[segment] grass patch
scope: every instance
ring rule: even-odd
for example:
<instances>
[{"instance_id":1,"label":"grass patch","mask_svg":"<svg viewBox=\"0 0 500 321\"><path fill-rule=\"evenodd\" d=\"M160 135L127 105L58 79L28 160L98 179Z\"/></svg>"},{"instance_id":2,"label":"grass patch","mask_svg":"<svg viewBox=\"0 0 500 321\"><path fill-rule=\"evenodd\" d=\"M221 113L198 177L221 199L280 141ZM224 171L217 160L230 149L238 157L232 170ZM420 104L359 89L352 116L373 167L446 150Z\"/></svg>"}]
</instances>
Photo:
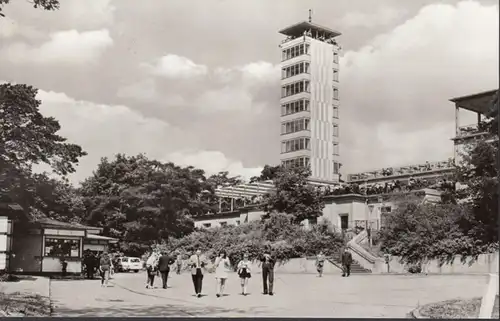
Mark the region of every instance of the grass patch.
<instances>
[{"instance_id":1,"label":"grass patch","mask_svg":"<svg viewBox=\"0 0 500 321\"><path fill-rule=\"evenodd\" d=\"M29 294L16 292L7 294L3 293L0 293L0 309L10 314L21 314L24 316L33 317L37 317L50 316L51 307L50 306L50 300L46 298L39 295Z\"/></svg>"},{"instance_id":2,"label":"grass patch","mask_svg":"<svg viewBox=\"0 0 500 321\"><path fill-rule=\"evenodd\" d=\"M434 303L432 303L422 306L419 310L420 315L424 318L436 319L461 318L478 318L481 304L481 298L474 298L472 299L458 299L450 300Z\"/></svg>"}]
</instances>

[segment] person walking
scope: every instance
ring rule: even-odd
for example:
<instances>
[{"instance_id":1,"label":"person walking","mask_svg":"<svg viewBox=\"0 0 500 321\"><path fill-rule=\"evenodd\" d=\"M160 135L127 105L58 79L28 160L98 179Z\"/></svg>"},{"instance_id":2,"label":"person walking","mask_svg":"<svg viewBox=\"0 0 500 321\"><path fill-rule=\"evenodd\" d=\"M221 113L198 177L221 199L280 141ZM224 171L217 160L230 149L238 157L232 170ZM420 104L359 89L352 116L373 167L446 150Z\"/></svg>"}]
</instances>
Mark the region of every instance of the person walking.
<instances>
[{"instance_id":1,"label":"person walking","mask_svg":"<svg viewBox=\"0 0 500 321\"><path fill-rule=\"evenodd\" d=\"M224 291L226 282L228 277L228 272L230 272L231 266L230 261L225 251L221 251L215 261L214 266L215 270L216 286L216 296L219 297L223 296Z\"/></svg>"},{"instance_id":2,"label":"person walking","mask_svg":"<svg viewBox=\"0 0 500 321\"><path fill-rule=\"evenodd\" d=\"M242 260L238 263L237 268L237 272L240 278L241 286L241 290L242 290L241 294L245 296L248 294L247 288L248 286L248 281L251 276L251 260L250 262L248 253L245 253Z\"/></svg>"},{"instance_id":3,"label":"person walking","mask_svg":"<svg viewBox=\"0 0 500 321\"><path fill-rule=\"evenodd\" d=\"M83 262L85 267L86 277L88 279L93 279L95 272L95 266L94 268L95 263L95 259L93 258L93 254L91 251L87 251L85 254L85 256Z\"/></svg>"},{"instance_id":4,"label":"person walking","mask_svg":"<svg viewBox=\"0 0 500 321\"><path fill-rule=\"evenodd\" d=\"M168 276L170 271L170 265L174 263L174 261L167 253L163 251L161 256L159 257L158 264L158 269L162 279L162 287L163 289L167 289Z\"/></svg>"},{"instance_id":5,"label":"person walking","mask_svg":"<svg viewBox=\"0 0 500 321\"><path fill-rule=\"evenodd\" d=\"M321 250L317 256L316 261L316 265L317 271L319 275L319 277L322 277L324 265L325 259L325 257L322 251Z\"/></svg>"},{"instance_id":6,"label":"person walking","mask_svg":"<svg viewBox=\"0 0 500 321\"><path fill-rule=\"evenodd\" d=\"M182 268L182 255L180 254L178 254L176 261L176 272L179 276L180 275Z\"/></svg>"},{"instance_id":7,"label":"person walking","mask_svg":"<svg viewBox=\"0 0 500 321\"><path fill-rule=\"evenodd\" d=\"M192 279L195 291L195 295L199 298L203 295L201 293L202 291L203 275L203 271L208 264L206 258L202 255L201 250L198 249L190 258L189 262L191 269Z\"/></svg>"},{"instance_id":8,"label":"person walking","mask_svg":"<svg viewBox=\"0 0 500 321\"><path fill-rule=\"evenodd\" d=\"M101 278L101 287L107 287L108 285L111 267L111 259L108 253L104 252L101 256L99 264L99 270Z\"/></svg>"},{"instance_id":9,"label":"person walking","mask_svg":"<svg viewBox=\"0 0 500 321\"><path fill-rule=\"evenodd\" d=\"M345 248L341 258L343 270L343 272L342 276L345 277L349 277L350 275L351 266L352 262L352 255L347 248Z\"/></svg>"},{"instance_id":10,"label":"person walking","mask_svg":"<svg viewBox=\"0 0 500 321\"><path fill-rule=\"evenodd\" d=\"M274 270L275 260L271 253L270 249L266 249L265 253L261 257L262 266L263 288L263 294L266 295L268 294L272 296L273 294Z\"/></svg>"},{"instance_id":11,"label":"person walking","mask_svg":"<svg viewBox=\"0 0 500 321\"><path fill-rule=\"evenodd\" d=\"M154 284L155 276L158 275L158 267L159 255L155 252L153 252L146 262L147 279L146 288L149 289L154 288Z\"/></svg>"}]
</instances>

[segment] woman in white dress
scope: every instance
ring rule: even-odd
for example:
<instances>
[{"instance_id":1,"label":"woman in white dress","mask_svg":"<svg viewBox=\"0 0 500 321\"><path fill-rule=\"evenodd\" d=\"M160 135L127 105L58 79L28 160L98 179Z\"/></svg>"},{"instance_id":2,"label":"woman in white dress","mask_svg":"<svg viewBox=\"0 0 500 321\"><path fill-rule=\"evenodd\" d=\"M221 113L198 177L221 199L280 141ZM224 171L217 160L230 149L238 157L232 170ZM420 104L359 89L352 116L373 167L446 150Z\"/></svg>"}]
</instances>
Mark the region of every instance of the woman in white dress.
<instances>
[{"instance_id":1,"label":"woman in white dress","mask_svg":"<svg viewBox=\"0 0 500 321\"><path fill-rule=\"evenodd\" d=\"M226 252L222 251L216 259L214 265L216 277L217 287L217 292L216 296L219 297L223 295L226 281L228 277L228 272L232 271L231 270L231 266L229 258L227 256Z\"/></svg>"},{"instance_id":2,"label":"woman in white dress","mask_svg":"<svg viewBox=\"0 0 500 321\"><path fill-rule=\"evenodd\" d=\"M246 296L248 292L247 293L248 280L251 276L251 262L249 259L249 254L245 253L242 260L238 263L237 270L238 274L240 278L242 291L242 295Z\"/></svg>"}]
</instances>

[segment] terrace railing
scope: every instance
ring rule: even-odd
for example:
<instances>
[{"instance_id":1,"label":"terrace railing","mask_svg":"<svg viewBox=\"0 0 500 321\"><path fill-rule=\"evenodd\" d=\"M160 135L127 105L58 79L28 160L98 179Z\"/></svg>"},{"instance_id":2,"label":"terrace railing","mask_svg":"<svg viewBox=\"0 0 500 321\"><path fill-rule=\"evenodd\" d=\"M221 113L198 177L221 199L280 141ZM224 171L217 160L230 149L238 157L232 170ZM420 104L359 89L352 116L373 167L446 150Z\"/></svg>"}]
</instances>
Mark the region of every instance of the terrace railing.
<instances>
[{"instance_id":1,"label":"terrace railing","mask_svg":"<svg viewBox=\"0 0 500 321\"><path fill-rule=\"evenodd\" d=\"M458 128L457 138L465 137L474 135L484 133L485 131L482 125L477 123L474 124L462 126Z\"/></svg>"},{"instance_id":2,"label":"terrace railing","mask_svg":"<svg viewBox=\"0 0 500 321\"><path fill-rule=\"evenodd\" d=\"M396 176L429 172L453 168L454 164L453 159L450 159L445 161L432 162L428 162L421 164L412 165L399 167L392 167L369 171L353 174L348 175L348 182L356 182L379 178L389 178L393 176Z\"/></svg>"}]
</instances>

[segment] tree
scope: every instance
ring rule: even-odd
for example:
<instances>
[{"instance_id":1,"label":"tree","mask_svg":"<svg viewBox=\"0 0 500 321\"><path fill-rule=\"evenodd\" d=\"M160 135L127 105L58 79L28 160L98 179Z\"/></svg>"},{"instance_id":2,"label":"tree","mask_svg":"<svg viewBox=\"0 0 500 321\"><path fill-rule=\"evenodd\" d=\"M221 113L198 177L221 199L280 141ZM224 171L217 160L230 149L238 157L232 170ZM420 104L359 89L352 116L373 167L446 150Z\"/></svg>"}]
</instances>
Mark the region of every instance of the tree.
<instances>
[{"instance_id":1,"label":"tree","mask_svg":"<svg viewBox=\"0 0 500 321\"><path fill-rule=\"evenodd\" d=\"M58 0L31 0L33 1L28 1L33 4L34 9L40 8L44 10L48 10L51 11L59 9L59 5L60 5ZM11 3L11 0L0 0L0 17L5 17L5 14L3 14L3 7L7 4Z\"/></svg>"},{"instance_id":2,"label":"tree","mask_svg":"<svg viewBox=\"0 0 500 321\"><path fill-rule=\"evenodd\" d=\"M85 214L85 207L84 200L77 189L70 184L66 178L61 179L51 178L45 173L33 175L33 193L34 203L32 207L32 215L36 217L46 217L64 222L77 223L81 222Z\"/></svg>"},{"instance_id":3,"label":"tree","mask_svg":"<svg viewBox=\"0 0 500 321\"><path fill-rule=\"evenodd\" d=\"M217 189L218 187L225 186L234 186L243 183L243 179L239 176L234 176L230 177L228 171L222 171L218 173L210 176L207 180L210 185L213 189Z\"/></svg>"},{"instance_id":4,"label":"tree","mask_svg":"<svg viewBox=\"0 0 500 321\"><path fill-rule=\"evenodd\" d=\"M265 165L261 172L261 176L257 176L251 177L250 181L251 183L255 182L273 180L276 178L278 171L279 173L280 166L275 166Z\"/></svg>"},{"instance_id":5,"label":"tree","mask_svg":"<svg viewBox=\"0 0 500 321\"><path fill-rule=\"evenodd\" d=\"M274 181L275 191L269 194L264 197L264 210L269 214L273 212L284 213L293 215L293 223L299 223L306 219L315 219L322 215L322 211L325 206L322 197L322 193L316 188L310 185L308 181L311 172L309 168L299 167L294 167L289 170L281 166Z\"/></svg>"},{"instance_id":6,"label":"tree","mask_svg":"<svg viewBox=\"0 0 500 321\"><path fill-rule=\"evenodd\" d=\"M86 155L80 146L67 143L65 138L56 133L61 129L58 121L52 117L45 117L40 113L39 108L41 101L36 99L38 90L31 86L23 85L1 84L0 89L0 129L0 168L11 165L17 168L29 168L34 164L45 163L51 166L55 173L62 175L73 173L79 158Z\"/></svg>"},{"instance_id":7,"label":"tree","mask_svg":"<svg viewBox=\"0 0 500 321\"><path fill-rule=\"evenodd\" d=\"M447 203L441 204L423 203L417 200L403 200L393 212L387 214L385 226L380 230L378 235L381 245L381 250L401 258L402 263L412 264L419 263L427 259L438 259L443 262L452 261L456 255L461 255L463 260L469 257L474 257L483 252L483 249L478 249L473 238L462 231L462 222L468 215L468 207L463 205Z\"/></svg>"},{"instance_id":8,"label":"tree","mask_svg":"<svg viewBox=\"0 0 500 321\"><path fill-rule=\"evenodd\" d=\"M39 110L40 101L36 99L37 89L26 85L0 84L0 201L16 202L26 209L36 206L36 189L38 177L33 175L32 170L33 165L43 163L49 165L56 174L64 176L75 171L75 167L80 157L87 155L79 145L67 143L65 138L57 134L60 128L58 121L51 117L44 117Z\"/></svg>"},{"instance_id":9,"label":"tree","mask_svg":"<svg viewBox=\"0 0 500 321\"><path fill-rule=\"evenodd\" d=\"M466 186L465 188L457 190L456 198L460 200L462 204L467 204L471 209L471 214L466 221L462 223L464 231L474 237L480 246L485 247L489 245L498 243L498 210L499 187L498 177L499 173L498 166L498 97L496 94L491 103L492 108L487 119L480 126L489 134L482 139L472 143L467 146L466 151L462 156L462 160L457 169L457 180Z\"/></svg>"},{"instance_id":10,"label":"tree","mask_svg":"<svg viewBox=\"0 0 500 321\"><path fill-rule=\"evenodd\" d=\"M180 237L189 233L195 228L191 217L204 214L210 209L202 197L203 193L211 188L205 177L202 170L191 167L182 168L172 163L163 163L149 159L143 155L128 157L119 153L113 161L103 158L92 176L82 183L81 191L87 206L88 215L85 220L90 224L104 227L106 234L123 239L126 248L138 244L149 245L167 240L171 237Z\"/></svg>"}]
</instances>

